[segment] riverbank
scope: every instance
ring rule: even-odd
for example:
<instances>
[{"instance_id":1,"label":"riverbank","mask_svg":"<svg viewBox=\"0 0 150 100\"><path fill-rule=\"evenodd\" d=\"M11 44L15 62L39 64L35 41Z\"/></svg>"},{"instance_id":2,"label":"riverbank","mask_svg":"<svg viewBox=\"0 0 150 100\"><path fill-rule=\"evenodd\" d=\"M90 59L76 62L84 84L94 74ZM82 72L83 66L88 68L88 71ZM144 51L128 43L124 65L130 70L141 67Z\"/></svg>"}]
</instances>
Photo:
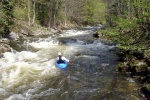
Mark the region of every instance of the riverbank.
<instances>
[{"instance_id":1,"label":"riverbank","mask_svg":"<svg viewBox=\"0 0 150 100\"><path fill-rule=\"evenodd\" d=\"M121 35L117 35L117 33L113 33L112 29L103 29L105 30L101 30L99 33L103 34L102 38L107 38L110 42L114 42L117 46L116 47L116 53L118 56L119 57L117 66L116 67L116 72L120 73L121 75L122 73L137 80L141 85L140 91L144 93L146 98L149 99L150 99L150 50L148 42L146 39L142 41L141 36L138 41L139 42L135 42L135 44L129 43L132 41L128 40L127 39L126 41L127 37L123 35L129 33L125 33ZM121 37L122 37L122 39L118 39ZM135 40L133 39L132 39L133 41ZM131 35L130 37L132 37Z\"/></svg>"},{"instance_id":2,"label":"riverbank","mask_svg":"<svg viewBox=\"0 0 150 100\"><path fill-rule=\"evenodd\" d=\"M125 73L131 77L137 80L141 83L142 87L141 86L141 91L145 94L146 98L150 99L150 94L149 96L150 92L150 52L146 52L146 53L136 51L128 50L118 49L117 51L117 55L119 56L118 62L119 61L118 65L116 67L116 71L120 73Z\"/></svg>"},{"instance_id":3,"label":"riverbank","mask_svg":"<svg viewBox=\"0 0 150 100\"><path fill-rule=\"evenodd\" d=\"M74 25L70 23L71 24L68 24L65 28L65 26L61 24L56 26L56 27L49 28L43 27L37 24L31 25L29 27L28 22L17 20L16 20L15 24L11 31L11 33L4 37L0 38L0 57L2 57L2 53L10 51L12 51L12 49L9 44L10 44L11 41L18 41L20 39L27 39L29 37L33 37L37 36L36 37L44 35L49 35L53 38L59 36L62 32L64 30L69 29L73 27L78 27L78 26L74 24Z\"/></svg>"},{"instance_id":4,"label":"riverbank","mask_svg":"<svg viewBox=\"0 0 150 100\"><path fill-rule=\"evenodd\" d=\"M34 36L47 35L52 35L50 36L54 37L62 30L60 29L56 29L58 28L54 29L54 28L49 29L36 24L31 26L29 26L27 22L21 21L17 21L14 23L16 23L14 27L11 31L11 33L6 36L1 38L0 41L0 57L2 57L2 53L10 51L12 51L12 49L9 44L10 44L11 41L18 41L20 39L27 39L25 38Z\"/></svg>"},{"instance_id":5,"label":"riverbank","mask_svg":"<svg viewBox=\"0 0 150 100\"><path fill-rule=\"evenodd\" d=\"M130 50L126 50L118 48L116 48L116 53L118 56L119 57L117 66L116 67L116 72L120 73L121 74L125 74L125 75L134 79L141 84L141 88L140 89L141 91L145 96L148 100L150 99L150 52L142 52Z\"/></svg>"}]
</instances>

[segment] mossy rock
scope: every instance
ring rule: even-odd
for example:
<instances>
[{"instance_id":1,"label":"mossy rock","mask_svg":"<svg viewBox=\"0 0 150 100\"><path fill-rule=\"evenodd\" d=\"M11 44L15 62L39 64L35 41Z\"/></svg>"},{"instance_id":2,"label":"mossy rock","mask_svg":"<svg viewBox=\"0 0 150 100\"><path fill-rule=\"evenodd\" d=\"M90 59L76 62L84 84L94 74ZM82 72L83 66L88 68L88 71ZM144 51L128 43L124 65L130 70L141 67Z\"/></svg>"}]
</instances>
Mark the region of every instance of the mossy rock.
<instances>
[{"instance_id":1,"label":"mossy rock","mask_svg":"<svg viewBox=\"0 0 150 100\"><path fill-rule=\"evenodd\" d=\"M142 65L137 66L136 69L137 72L146 71L148 67L149 66L145 63L139 63Z\"/></svg>"},{"instance_id":2,"label":"mossy rock","mask_svg":"<svg viewBox=\"0 0 150 100\"><path fill-rule=\"evenodd\" d=\"M144 86L150 93L150 82L149 84L145 84Z\"/></svg>"},{"instance_id":3,"label":"mossy rock","mask_svg":"<svg viewBox=\"0 0 150 100\"><path fill-rule=\"evenodd\" d=\"M134 60L136 61L132 61L128 64L132 67L135 66L136 67L136 71L139 72L147 70L148 66L147 63L142 60Z\"/></svg>"},{"instance_id":4,"label":"mossy rock","mask_svg":"<svg viewBox=\"0 0 150 100\"><path fill-rule=\"evenodd\" d=\"M128 71L129 67L126 63L122 62L119 62L117 66L116 67L116 71L120 72L124 72Z\"/></svg>"},{"instance_id":5,"label":"mossy rock","mask_svg":"<svg viewBox=\"0 0 150 100\"><path fill-rule=\"evenodd\" d=\"M136 67L136 71L138 72L147 70L148 66L147 63L142 60L133 60L135 61L130 61L129 64L131 67L132 69L132 67Z\"/></svg>"},{"instance_id":6,"label":"mossy rock","mask_svg":"<svg viewBox=\"0 0 150 100\"><path fill-rule=\"evenodd\" d=\"M138 65L140 61L138 60L133 60L129 62L129 64L132 68L134 66L138 66Z\"/></svg>"}]
</instances>

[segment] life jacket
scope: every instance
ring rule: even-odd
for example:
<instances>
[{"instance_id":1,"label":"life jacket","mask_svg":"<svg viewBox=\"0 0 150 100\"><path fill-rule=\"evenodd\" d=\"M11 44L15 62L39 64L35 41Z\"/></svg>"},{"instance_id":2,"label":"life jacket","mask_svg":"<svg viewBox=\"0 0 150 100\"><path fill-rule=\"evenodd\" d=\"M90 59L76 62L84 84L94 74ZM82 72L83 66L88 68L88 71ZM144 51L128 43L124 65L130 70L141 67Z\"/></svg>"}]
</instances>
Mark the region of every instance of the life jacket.
<instances>
[{"instance_id":1,"label":"life jacket","mask_svg":"<svg viewBox=\"0 0 150 100\"><path fill-rule=\"evenodd\" d=\"M60 55L59 54L59 58L57 62L60 63L64 63L64 60L62 60L62 56Z\"/></svg>"}]
</instances>

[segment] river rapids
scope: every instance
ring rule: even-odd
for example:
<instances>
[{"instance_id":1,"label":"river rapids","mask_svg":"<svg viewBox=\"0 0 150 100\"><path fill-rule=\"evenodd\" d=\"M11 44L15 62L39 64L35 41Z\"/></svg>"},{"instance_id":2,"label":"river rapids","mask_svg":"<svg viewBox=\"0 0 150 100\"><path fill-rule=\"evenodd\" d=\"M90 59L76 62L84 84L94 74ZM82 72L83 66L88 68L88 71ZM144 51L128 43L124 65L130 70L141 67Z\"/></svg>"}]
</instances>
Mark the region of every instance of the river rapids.
<instances>
[{"instance_id":1,"label":"river rapids","mask_svg":"<svg viewBox=\"0 0 150 100\"><path fill-rule=\"evenodd\" d=\"M0 100L144 100L144 96L140 93L139 84L136 83L134 79L121 75L115 72L115 67L117 63L117 56L114 51L114 45L108 45L104 42L100 41L100 39L96 39L92 38L92 34L95 30L94 26L82 29L75 29L65 30L60 34L56 37L46 36L28 38L24 40L22 38L18 41L11 44L13 47L13 52L7 52L3 54L5 56L2 58L0 58ZM66 69L61 69L57 68L55 64L58 51L62 52L65 57L72 60L74 64L69 64Z\"/></svg>"}]
</instances>

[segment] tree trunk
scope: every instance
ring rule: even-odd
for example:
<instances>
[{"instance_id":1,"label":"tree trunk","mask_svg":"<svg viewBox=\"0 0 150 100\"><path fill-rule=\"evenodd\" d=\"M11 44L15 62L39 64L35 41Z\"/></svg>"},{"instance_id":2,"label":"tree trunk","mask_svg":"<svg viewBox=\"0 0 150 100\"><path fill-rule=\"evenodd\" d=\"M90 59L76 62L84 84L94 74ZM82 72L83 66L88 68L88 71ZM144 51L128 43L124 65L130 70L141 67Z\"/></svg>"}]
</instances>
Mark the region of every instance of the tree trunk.
<instances>
[{"instance_id":1,"label":"tree trunk","mask_svg":"<svg viewBox=\"0 0 150 100\"><path fill-rule=\"evenodd\" d=\"M35 21L35 15L36 17L35 12L35 1L33 1L33 14L32 25L34 25Z\"/></svg>"},{"instance_id":2,"label":"tree trunk","mask_svg":"<svg viewBox=\"0 0 150 100\"><path fill-rule=\"evenodd\" d=\"M65 28L67 26L66 19L67 21L66 16L66 12L67 14L66 9L66 4L65 6Z\"/></svg>"},{"instance_id":3,"label":"tree trunk","mask_svg":"<svg viewBox=\"0 0 150 100\"><path fill-rule=\"evenodd\" d=\"M131 19L131 3L130 5L131 1L129 0L127 1L128 9L128 19Z\"/></svg>"},{"instance_id":4,"label":"tree trunk","mask_svg":"<svg viewBox=\"0 0 150 100\"><path fill-rule=\"evenodd\" d=\"M49 0L48 9L48 26L50 30L51 28L51 11L50 6L50 2Z\"/></svg>"},{"instance_id":5,"label":"tree trunk","mask_svg":"<svg viewBox=\"0 0 150 100\"><path fill-rule=\"evenodd\" d=\"M120 0L118 0L117 5L118 5L117 10L118 15L120 15L121 11L121 5Z\"/></svg>"},{"instance_id":6,"label":"tree trunk","mask_svg":"<svg viewBox=\"0 0 150 100\"><path fill-rule=\"evenodd\" d=\"M28 24L30 27L30 0L28 0Z\"/></svg>"},{"instance_id":7,"label":"tree trunk","mask_svg":"<svg viewBox=\"0 0 150 100\"><path fill-rule=\"evenodd\" d=\"M54 13L53 18L54 16L53 20L53 24L55 28L56 26L56 13L57 15L58 8L59 4L58 6L58 1L56 0L55 1Z\"/></svg>"}]
</instances>

